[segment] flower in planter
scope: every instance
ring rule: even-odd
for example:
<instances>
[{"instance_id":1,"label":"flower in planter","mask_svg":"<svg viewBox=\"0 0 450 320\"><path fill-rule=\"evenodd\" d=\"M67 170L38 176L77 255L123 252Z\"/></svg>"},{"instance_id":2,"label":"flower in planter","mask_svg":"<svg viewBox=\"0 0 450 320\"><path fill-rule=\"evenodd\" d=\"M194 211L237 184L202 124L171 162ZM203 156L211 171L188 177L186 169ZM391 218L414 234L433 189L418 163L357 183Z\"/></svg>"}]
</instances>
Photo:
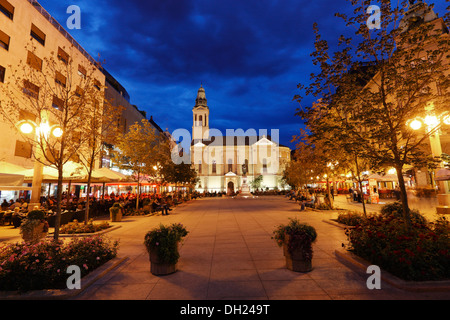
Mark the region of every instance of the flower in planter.
<instances>
[{"instance_id":1,"label":"flower in planter","mask_svg":"<svg viewBox=\"0 0 450 320\"><path fill-rule=\"evenodd\" d=\"M298 219L290 218L290 223L286 225L279 225L274 231L274 235L272 238L276 240L277 244L281 247L286 243L289 253L293 254L291 253L298 248L302 248L303 256L304 260L311 260L312 256L312 243L317 239L317 234L315 228L305 223L301 223ZM285 242L288 240L288 243Z\"/></svg>"},{"instance_id":2,"label":"flower in planter","mask_svg":"<svg viewBox=\"0 0 450 320\"><path fill-rule=\"evenodd\" d=\"M28 213L26 217L22 222L20 226L20 233L26 241L34 243L45 237L49 229L49 225L45 218L45 212L41 210L33 210Z\"/></svg>"},{"instance_id":3,"label":"flower in planter","mask_svg":"<svg viewBox=\"0 0 450 320\"><path fill-rule=\"evenodd\" d=\"M181 223L175 223L169 226L166 226L162 224L158 227L148 232L145 236L144 244L146 248L149 253L157 247L157 251L159 260L164 263L172 264L176 264L179 258L178 245L189 232Z\"/></svg>"}]
</instances>

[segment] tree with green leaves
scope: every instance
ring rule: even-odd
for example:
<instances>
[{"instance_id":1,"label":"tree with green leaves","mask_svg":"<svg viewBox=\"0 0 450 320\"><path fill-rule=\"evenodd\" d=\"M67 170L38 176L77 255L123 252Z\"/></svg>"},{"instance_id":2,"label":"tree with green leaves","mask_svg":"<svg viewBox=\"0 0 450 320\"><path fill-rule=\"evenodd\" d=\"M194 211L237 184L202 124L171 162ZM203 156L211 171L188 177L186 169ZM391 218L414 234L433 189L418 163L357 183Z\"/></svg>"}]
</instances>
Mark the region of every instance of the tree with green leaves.
<instances>
[{"instance_id":1,"label":"tree with green leaves","mask_svg":"<svg viewBox=\"0 0 450 320\"><path fill-rule=\"evenodd\" d=\"M119 127L116 125L124 107L113 106L108 100L104 99L100 100L96 100L91 103L86 105L86 115L84 119L84 132L86 136L77 153L80 163L85 167L87 175L87 182L86 203L84 224L87 224L89 220L90 206L90 190L92 179L92 175L96 165L101 159L101 155L104 149L103 143L108 140L109 137L119 135ZM98 90L103 90L104 86L98 83L97 86Z\"/></svg>"},{"instance_id":2,"label":"tree with green leaves","mask_svg":"<svg viewBox=\"0 0 450 320\"><path fill-rule=\"evenodd\" d=\"M380 0L381 18L379 29L369 29L367 23L371 14L367 10L370 1L361 1L351 0L354 10L353 15L335 14L343 19L347 26L356 29L354 37L340 36L338 49L331 55L328 42L320 36L318 25L314 25L316 50L312 54L314 64L319 67L320 71L312 75L312 83L307 85L299 84L300 94L295 97L301 104L304 94L313 96L320 102L319 106L301 106L299 113L311 127L319 128L319 124L312 123L320 118L321 132L328 132L328 140L332 139L357 160L363 158L373 170L392 167L396 169L400 189L404 218L408 226L411 225L407 195L403 173L404 168L413 165L421 168L429 159L429 152L423 148L423 144L440 126L435 126L422 133L413 130L407 125L411 120L417 118L424 118L431 113L438 114L448 109L450 98L450 78L448 54L450 47L450 39L444 21L448 20L448 12L444 20L437 18L430 7L421 1L409 6L407 0L395 5L388 0ZM318 133L318 139L323 138Z\"/></svg>"},{"instance_id":3,"label":"tree with green leaves","mask_svg":"<svg viewBox=\"0 0 450 320\"><path fill-rule=\"evenodd\" d=\"M36 47L31 43L27 45L28 56L26 61L22 61L16 66L9 66L13 71L10 79L1 87L3 100L0 109L1 115L21 136L24 141L31 146L34 161L41 165L40 171L44 165L56 168L58 175L57 182L56 213L54 239L58 240L61 217L61 208L63 177L64 168L69 161L78 162L78 155L81 147L89 138L86 128L86 118L91 117L91 105L99 100L98 110L102 109L103 91L97 85L103 74L99 70L100 64L92 60L87 61L83 58L79 61L75 61L75 56L80 54L73 46L60 48L59 52L52 52L46 57L39 58L36 52ZM34 126L34 130L24 132L19 130L19 123ZM40 185L43 179L35 178L43 176L38 172L34 172L33 184ZM40 194L32 194L32 201L39 202Z\"/></svg>"},{"instance_id":4,"label":"tree with green leaves","mask_svg":"<svg viewBox=\"0 0 450 320\"><path fill-rule=\"evenodd\" d=\"M167 156L163 150L166 137L159 134L150 122L143 118L140 123L137 122L129 127L129 131L118 138L115 147L112 160L115 165L122 169L131 171L133 179L137 182L137 193L136 210L139 207L140 187L142 180L145 177L156 180L157 168L158 164Z\"/></svg>"},{"instance_id":5,"label":"tree with green leaves","mask_svg":"<svg viewBox=\"0 0 450 320\"><path fill-rule=\"evenodd\" d=\"M259 175L250 182L250 186L255 190L256 190L262 187L263 175Z\"/></svg>"}]
</instances>

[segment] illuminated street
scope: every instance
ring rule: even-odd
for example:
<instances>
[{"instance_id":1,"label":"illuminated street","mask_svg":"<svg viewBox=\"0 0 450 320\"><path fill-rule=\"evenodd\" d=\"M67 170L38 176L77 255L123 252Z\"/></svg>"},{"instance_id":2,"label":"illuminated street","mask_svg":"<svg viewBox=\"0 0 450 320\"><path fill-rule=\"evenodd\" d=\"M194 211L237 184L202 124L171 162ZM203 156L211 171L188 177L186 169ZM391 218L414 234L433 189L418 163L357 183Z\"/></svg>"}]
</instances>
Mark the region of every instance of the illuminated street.
<instances>
[{"instance_id":1,"label":"illuminated street","mask_svg":"<svg viewBox=\"0 0 450 320\"><path fill-rule=\"evenodd\" d=\"M140 217L130 217L121 222L122 227L108 234L112 237L120 239L119 257L129 257L122 265L99 280L77 298L82 299L147 299L182 300L259 299L396 299L449 299L450 293L414 293L396 289L382 282L380 290L369 290L366 286L367 278L359 275L338 261L335 256L335 250L340 248L345 239L344 231L340 228L322 221L337 217L335 212L319 211L309 211L299 212L299 205L282 196L267 196L257 199L236 199L204 198L178 207L168 216ZM310 273L296 273L286 269L282 250L271 238L274 227L280 223L284 223L291 217L299 217L301 221L311 224L318 230L319 236L314 246L313 269ZM171 275L155 276L150 273L150 265L147 252L142 244L145 232L161 223L182 222L190 232L180 252L179 271Z\"/></svg>"}]
</instances>

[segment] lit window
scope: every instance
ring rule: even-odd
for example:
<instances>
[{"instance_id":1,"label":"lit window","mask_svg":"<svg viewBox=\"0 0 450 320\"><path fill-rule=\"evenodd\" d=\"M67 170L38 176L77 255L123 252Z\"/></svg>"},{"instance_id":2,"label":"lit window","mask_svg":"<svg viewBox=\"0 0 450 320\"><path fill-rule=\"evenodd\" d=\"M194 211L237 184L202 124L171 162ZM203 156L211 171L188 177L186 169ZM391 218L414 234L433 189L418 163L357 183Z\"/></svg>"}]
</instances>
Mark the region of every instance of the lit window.
<instances>
[{"instance_id":1,"label":"lit window","mask_svg":"<svg viewBox=\"0 0 450 320\"><path fill-rule=\"evenodd\" d=\"M56 96L53 96L52 105L52 107L61 111L63 110L64 106L64 101Z\"/></svg>"},{"instance_id":2,"label":"lit window","mask_svg":"<svg viewBox=\"0 0 450 320\"><path fill-rule=\"evenodd\" d=\"M86 78L86 74L87 74L86 70L82 65L78 65L78 73L82 78Z\"/></svg>"}]
</instances>

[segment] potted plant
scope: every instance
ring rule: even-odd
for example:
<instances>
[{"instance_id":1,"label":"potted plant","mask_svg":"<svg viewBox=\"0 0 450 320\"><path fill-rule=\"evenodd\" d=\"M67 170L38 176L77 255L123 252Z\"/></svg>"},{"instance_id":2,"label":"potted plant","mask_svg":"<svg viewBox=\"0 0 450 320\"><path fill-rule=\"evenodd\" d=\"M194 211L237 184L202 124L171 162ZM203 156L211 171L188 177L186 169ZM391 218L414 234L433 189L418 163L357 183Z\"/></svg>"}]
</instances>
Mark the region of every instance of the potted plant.
<instances>
[{"instance_id":1,"label":"potted plant","mask_svg":"<svg viewBox=\"0 0 450 320\"><path fill-rule=\"evenodd\" d=\"M20 228L20 232L24 241L30 243L36 243L45 238L48 232L49 227L48 223L45 218L45 212L41 210L31 210L27 215L22 221Z\"/></svg>"},{"instance_id":2,"label":"potted plant","mask_svg":"<svg viewBox=\"0 0 450 320\"><path fill-rule=\"evenodd\" d=\"M179 245L185 236L187 236L188 232L184 226L179 223L175 223L169 226L166 226L162 224L158 227L148 232L145 236L144 244L147 250L151 264L151 273L157 275L163 275L173 273L177 270L177 264L180 256L179 253Z\"/></svg>"},{"instance_id":3,"label":"potted plant","mask_svg":"<svg viewBox=\"0 0 450 320\"><path fill-rule=\"evenodd\" d=\"M280 225L275 229L273 238L276 240L278 245L283 248L284 253L286 260L286 265L289 270L300 272L308 272L312 270L312 255L313 257L312 243L316 240L317 236L315 228L311 226L301 222L297 219L292 219L292 217L287 225Z\"/></svg>"},{"instance_id":4,"label":"potted plant","mask_svg":"<svg viewBox=\"0 0 450 320\"><path fill-rule=\"evenodd\" d=\"M122 208L120 204L118 203L114 203L112 207L109 208L110 214L110 220L113 222L120 222L122 218Z\"/></svg>"}]
</instances>

